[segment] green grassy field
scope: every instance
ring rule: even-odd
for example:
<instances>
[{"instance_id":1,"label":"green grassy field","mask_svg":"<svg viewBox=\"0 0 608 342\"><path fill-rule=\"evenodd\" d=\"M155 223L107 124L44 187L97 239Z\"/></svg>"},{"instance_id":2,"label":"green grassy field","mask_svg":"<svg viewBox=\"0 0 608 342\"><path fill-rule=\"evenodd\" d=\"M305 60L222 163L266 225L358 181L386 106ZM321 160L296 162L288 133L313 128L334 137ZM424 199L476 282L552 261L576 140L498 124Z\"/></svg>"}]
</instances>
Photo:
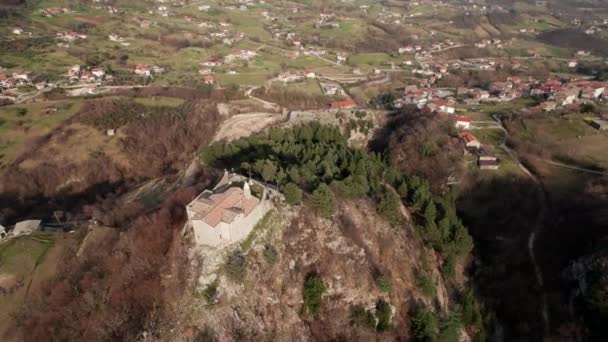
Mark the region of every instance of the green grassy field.
<instances>
[{"instance_id":1,"label":"green grassy field","mask_svg":"<svg viewBox=\"0 0 608 342\"><path fill-rule=\"evenodd\" d=\"M42 136L58 126L66 120L78 112L82 104L82 99L74 100L49 101L0 107L0 165L5 165L17 157L26 142L36 137Z\"/></svg>"},{"instance_id":2,"label":"green grassy field","mask_svg":"<svg viewBox=\"0 0 608 342\"><path fill-rule=\"evenodd\" d=\"M366 53L362 54L356 54L349 57L348 60L349 64L359 67L360 66L379 66L384 65L387 63L394 62L398 63L400 60L399 58L395 58L385 53Z\"/></svg>"}]
</instances>

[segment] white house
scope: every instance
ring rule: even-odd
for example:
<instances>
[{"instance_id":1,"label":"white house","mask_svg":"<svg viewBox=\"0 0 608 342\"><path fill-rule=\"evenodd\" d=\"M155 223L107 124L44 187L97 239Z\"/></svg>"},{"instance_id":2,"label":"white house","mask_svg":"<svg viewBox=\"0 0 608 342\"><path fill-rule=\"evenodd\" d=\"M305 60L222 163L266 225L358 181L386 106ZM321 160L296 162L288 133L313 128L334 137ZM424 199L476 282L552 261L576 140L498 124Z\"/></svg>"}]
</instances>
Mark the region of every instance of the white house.
<instances>
[{"instance_id":1,"label":"white house","mask_svg":"<svg viewBox=\"0 0 608 342\"><path fill-rule=\"evenodd\" d=\"M91 68L91 73L97 78L101 78L105 75L105 71L103 69L99 68L93 68L92 70Z\"/></svg>"},{"instance_id":2,"label":"white house","mask_svg":"<svg viewBox=\"0 0 608 342\"><path fill-rule=\"evenodd\" d=\"M459 136L462 142L464 143L465 147L470 148L479 149L481 146L481 144L477 138L469 132L467 131L460 133Z\"/></svg>"},{"instance_id":3,"label":"white house","mask_svg":"<svg viewBox=\"0 0 608 342\"><path fill-rule=\"evenodd\" d=\"M141 64L139 64L135 66L135 71L134 69L135 74L142 76L150 76L151 74L151 69L149 66Z\"/></svg>"},{"instance_id":4,"label":"white house","mask_svg":"<svg viewBox=\"0 0 608 342\"><path fill-rule=\"evenodd\" d=\"M23 72L13 72L12 76L13 78L18 80L29 81L29 72L21 71Z\"/></svg>"},{"instance_id":5,"label":"white house","mask_svg":"<svg viewBox=\"0 0 608 342\"><path fill-rule=\"evenodd\" d=\"M438 100L433 103L436 106L437 110L437 111L449 114L454 114L455 110L455 108L446 101L444 100Z\"/></svg>"},{"instance_id":6,"label":"white house","mask_svg":"<svg viewBox=\"0 0 608 342\"><path fill-rule=\"evenodd\" d=\"M226 173L218 185L212 190L206 190L198 196L186 207L189 220L187 226L193 229L195 241L198 246L205 246L215 248L221 248L243 240L263 217L273 206L267 196L265 187L260 199L252 195L250 186L254 182L243 177ZM242 187L236 186L235 181L244 181Z\"/></svg>"},{"instance_id":7,"label":"white house","mask_svg":"<svg viewBox=\"0 0 608 342\"><path fill-rule=\"evenodd\" d=\"M340 85L333 83L320 83L321 88L325 95L330 95L328 96L337 95L344 95L344 90Z\"/></svg>"},{"instance_id":8,"label":"white house","mask_svg":"<svg viewBox=\"0 0 608 342\"><path fill-rule=\"evenodd\" d=\"M471 118L464 116L458 116L456 119L455 126L456 128L461 129L470 129L471 125Z\"/></svg>"},{"instance_id":9,"label":"white house","mask_svg":"<svg viewBox=\"0 0 608 342\"><path fill-rule=\"evenodd\" d=\"M305 78L304 77L303 75L287 72L286 72L278 75L277 79L280 81L286 83L299 81Z\"/></svg>"},{"instance_id":10,"label":"white house","mask_svg":"<svg viewBox=\"0 0 608 342\"><path fill-rule=\"evenodd\" d=\"M304 76L307 78L312 79L316 78L317 76L315 72L310 70L308 70L304 72Z\"/></svg>"}]
</instances>

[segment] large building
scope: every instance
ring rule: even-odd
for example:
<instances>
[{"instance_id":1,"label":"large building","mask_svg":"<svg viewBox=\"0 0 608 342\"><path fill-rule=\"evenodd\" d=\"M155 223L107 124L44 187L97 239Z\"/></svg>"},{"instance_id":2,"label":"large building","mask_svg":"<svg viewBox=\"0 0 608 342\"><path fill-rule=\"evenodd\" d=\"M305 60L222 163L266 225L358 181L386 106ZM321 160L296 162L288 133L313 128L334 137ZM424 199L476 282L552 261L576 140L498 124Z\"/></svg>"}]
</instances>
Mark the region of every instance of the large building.
<instances>
[{"instance_id":1,"label":"large building","mask_svg":"<svg viewBox=\"0 0 608 342\"><path fill-rule=\"evenodd\" d=\"M251 186L253 182L243 177L226 173L224 177L213 190L205 190L186 206L190 225L193 229L196 245L221 248L240 241L247 237L257 223L272 207L271 201L267 197L267 191L262 185L258 184L264 190L259 199L251 193Z\"/></svg>"}]
</instances>

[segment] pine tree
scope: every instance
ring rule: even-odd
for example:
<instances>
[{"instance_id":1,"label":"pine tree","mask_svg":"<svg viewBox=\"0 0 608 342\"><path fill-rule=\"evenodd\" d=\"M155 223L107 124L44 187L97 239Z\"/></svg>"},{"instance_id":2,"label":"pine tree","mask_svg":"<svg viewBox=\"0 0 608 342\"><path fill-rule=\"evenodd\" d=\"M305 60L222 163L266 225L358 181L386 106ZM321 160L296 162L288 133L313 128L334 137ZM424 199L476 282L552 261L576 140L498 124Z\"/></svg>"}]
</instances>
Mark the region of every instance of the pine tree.
<instances>
[{"instance_id":1,"label":"pine tree","mask_svg":"<svg viewBox=\"0 0 608 342\"><path fill-rule=\"evenodd\" d=\"M312 194L312 198L313 204L317 209L323 217L327 218L331 217L335 210L335 201L334 196L331 190L327 184L321 183L317 188Z\"/></svg>"},{"instance_id":2,"label":"pine tree","mask_svg":"<svg viewBox=\"0 0 608 342\"><path fill-rule=\"evenodd\" d=\"M437 214L436 207L434 201L430 201L429 200L424 211L424 216L427 223L428 224L434 224L436 219L436 212Z\"/></svg>"},{"instance_id":3,"label":"pine tree","mask_svg":"<svg viewBox=\"0 0 608 342\"><path fill-rule=\"evenodd\" d=\"M378 206L378 210L379 214L387 220L391 225L396 226L400 221L400 201L399 197L392 189L386 188L383 195L381 200Z\"/></svg>"},{"instance_id":4,"label":"pine tree","mask_svg":"<svg viewBox=\"0 0 608 342\"><path fill-rule=\"evenodd\" d=\"M291 205L299 204L302 198L302 192L300 188L296 185L293 183L288 183L284 188L285 199L288 204Z\"/></svg>"},{"instance_id":5,"label":"pine tree","mask_svg":"<svg viewBox=\"0 0 608 342\"><path fill-rule=\"evenodd\" d=\"M277 173L277 167L274 162L267 160L266 159L261 170L261 175L265 182L268 182L274 179Z\"/></svg>"},{"instance_id":6,"label":"pine tree","mask_svg":"<svg viewBox=\"0 0 608 342\"><path fill-rule=\"evenodd\" d=\"M407 199L408 197L408 189L407 184L406 182L402 182L399 186L397 190L399 194L402 199Z\"/></svg>"}]
</instances>

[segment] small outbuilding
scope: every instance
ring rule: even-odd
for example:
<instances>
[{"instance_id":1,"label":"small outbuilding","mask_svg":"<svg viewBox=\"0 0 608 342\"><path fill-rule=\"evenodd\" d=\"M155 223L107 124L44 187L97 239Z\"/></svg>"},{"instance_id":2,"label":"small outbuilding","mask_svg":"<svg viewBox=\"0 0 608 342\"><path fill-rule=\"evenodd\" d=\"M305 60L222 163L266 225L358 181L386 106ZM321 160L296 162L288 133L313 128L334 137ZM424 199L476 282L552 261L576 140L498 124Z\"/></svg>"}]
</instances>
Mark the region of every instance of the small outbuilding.
<instances>
[{"instance_id":1,"label":"small outbuilding","mask_svg":"<svg viewBox=\"0 0 608 342\"><path fill-rule=\"evenodd\" d=\"M595 128L600 131L604 131L608 130L608 122L607 120L599 119L592 119L594 120L590 120L590 124Z\"/></svg>"},{"instance_id":2,"label":"small outbuilding","mask_svg":"<svg viewBox=\"0 0 608 342\"><path fill-rule=\"evenodd\" d=\"M14 236L33 234L32 233L40 228L41 220L26 220L24 221L18 222L15 226L12 232Z\"/></svg>"}]
</instances>

